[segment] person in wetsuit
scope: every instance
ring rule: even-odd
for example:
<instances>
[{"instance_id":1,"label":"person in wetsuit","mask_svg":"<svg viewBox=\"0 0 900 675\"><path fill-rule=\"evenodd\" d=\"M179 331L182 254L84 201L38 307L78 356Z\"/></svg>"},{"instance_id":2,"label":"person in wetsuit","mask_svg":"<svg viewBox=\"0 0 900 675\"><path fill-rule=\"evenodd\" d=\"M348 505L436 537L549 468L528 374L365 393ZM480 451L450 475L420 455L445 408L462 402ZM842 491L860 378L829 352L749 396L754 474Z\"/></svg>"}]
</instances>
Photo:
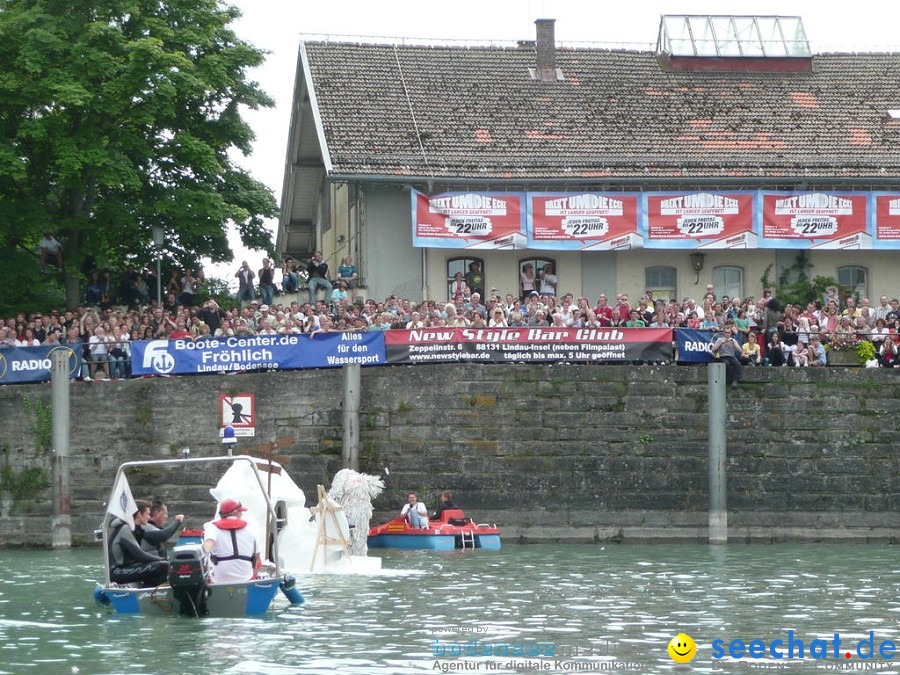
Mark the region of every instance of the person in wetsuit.
<instances>
[{"instance_id":1,"label":"person in wetsuit","mask_svg":"<svg viewBox=\"0 0 900 675\"><path fill-rule=\"evenodd\" d=\"M169 565L165 558L141 549L140 541L143 537L143 526L147 524L150 518L150 503L145 501L136 502L138 509L134 514L135 528L133 532L127 522L113 515L109 524L108 547L109 572L110 581L121 584L138 583L143 587L155 587L167 581Z\"/></svg>"},{"instance_id":2,"label":"person in wetsuit","mask_svg":"<svg viewBox=\"0 0 900 675\"><path fill-rule=\"evenodd\" d=\"M180 527L184 524L185 516L181 514L176 515L171 523L167 524L168 516L168 506L160 500L156 500L150 505L149 520L143 527L143 534L140 544L142 549L163 558L167 558L166 542L177 533Z\"/></svg>"}]
</instances>

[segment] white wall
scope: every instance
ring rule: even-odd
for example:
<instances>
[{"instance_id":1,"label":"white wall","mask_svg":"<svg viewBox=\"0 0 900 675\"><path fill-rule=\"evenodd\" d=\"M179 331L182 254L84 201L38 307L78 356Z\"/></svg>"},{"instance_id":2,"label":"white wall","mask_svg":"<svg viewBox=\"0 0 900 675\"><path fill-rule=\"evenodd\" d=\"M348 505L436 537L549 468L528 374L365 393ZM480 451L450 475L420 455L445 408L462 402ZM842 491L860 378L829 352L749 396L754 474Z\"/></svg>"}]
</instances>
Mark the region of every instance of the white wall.
<instances>
[{"instance_id":1,"label":"white wall","mask_svg":"<svg viewBox=\"0 0 900 675\"><path fill-rule=\"evenodd\" d=\"M391 294L417 300L422 296L421 249L412 247L410 192L399 187L385 186L365 186L365 231L364 235L366 259L362 274L368 287L366 297L380 302Z\"/></svg>"}]
</instances>

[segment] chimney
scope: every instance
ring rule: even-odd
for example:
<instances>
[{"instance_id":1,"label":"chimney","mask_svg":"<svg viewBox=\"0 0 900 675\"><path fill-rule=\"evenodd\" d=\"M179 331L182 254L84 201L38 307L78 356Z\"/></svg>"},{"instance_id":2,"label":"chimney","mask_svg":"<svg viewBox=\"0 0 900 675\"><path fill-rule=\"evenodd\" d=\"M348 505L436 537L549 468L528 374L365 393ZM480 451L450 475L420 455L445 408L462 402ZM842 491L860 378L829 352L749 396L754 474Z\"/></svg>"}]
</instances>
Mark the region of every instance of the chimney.
<instances>
[{"instance_id":1,"label":"chimney","mask_svg":"<svg viewBox=\"0 0 900 675\"><path fill-rule=\"evenodd\" d=\"M535 23L536 27L536 67L532 73L533 79L544 81L555 81L563 79L556 65L555 42L555 19L537 19Z\"/></svg>"}]
</instances>

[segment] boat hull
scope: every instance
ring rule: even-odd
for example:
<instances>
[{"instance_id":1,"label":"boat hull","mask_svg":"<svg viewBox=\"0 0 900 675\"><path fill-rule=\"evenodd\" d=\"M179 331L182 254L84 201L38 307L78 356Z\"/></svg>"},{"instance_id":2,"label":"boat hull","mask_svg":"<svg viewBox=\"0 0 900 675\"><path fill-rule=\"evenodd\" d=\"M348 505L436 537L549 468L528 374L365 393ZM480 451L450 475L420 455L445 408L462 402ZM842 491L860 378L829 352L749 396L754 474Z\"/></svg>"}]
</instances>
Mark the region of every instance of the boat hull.
<instances>
[{"instance_id":1,"label":"boat hull","mask_svg":"<svg viewBox=\"0 0 900 675\"><path fill-rule=\"evenodd\" d=\"M411 550L452 550L456 548L454 535L424 535L384 534L375 536L369 536L367 540L368 548L393 548Z\"/></svg>"},{"instance_id":2,"label":"boat hull","mask_svg":"<svg viewBox=\"0 0 900 675\"><path fill-rule=\"evenodd\" d=\"M258 616L266 612L279 588L280 580L275 578L230 584L213 584L208 586L209 595L206 601L207 615L211 617L225 617ZM124 614L169 615L179 615L182 604L176 599L173 588L167 584L156 588L103 588L102 592L117 613Z\"/></svg>"},{"instance_id":3,"label":"boat hull","mask_svg":"<svg viewBox=\"0 0 900 675\"><path fill-rule=\"evenodd\" d=\"M501 546L500 532L496 526L479 525L466 518L461 510L444 512L451 515L441 521L431 521L429 529L416 529L411 527L405 519L401 517L377 527L370 529L367 543L369 548L393 548L409 550L439 550L472 549L499 550Z\"/></svg>"}]
</instances>

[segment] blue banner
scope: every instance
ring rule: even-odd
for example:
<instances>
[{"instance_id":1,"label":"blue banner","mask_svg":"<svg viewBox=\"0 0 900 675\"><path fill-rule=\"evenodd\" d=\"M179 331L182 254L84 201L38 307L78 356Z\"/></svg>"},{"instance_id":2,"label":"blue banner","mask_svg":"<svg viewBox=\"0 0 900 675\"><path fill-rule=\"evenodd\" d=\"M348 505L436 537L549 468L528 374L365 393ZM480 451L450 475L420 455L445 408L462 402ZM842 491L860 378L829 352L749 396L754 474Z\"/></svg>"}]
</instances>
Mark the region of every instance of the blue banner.
<instances>
[{"instance_id":1,"label":"blue banner","mask_svg":"<svg viewBox=\"0 0 900 675\"><path fill-rule=\"evenodd\" d=\"M211 372L229 372L255 370L284 370L308 368L338 367L346 363L359 363L363 365L377 365L386 363L383 332L362 333L323 333L312 337L305 335L264 335L212 338L200 340L181 339L132 342L132 371L134 375L193 374Z\"/></svg>"},{"instance_id":2,"label":"blue banner","mask_svg":"<svg viewBox=\"0 0 900 675\"><path fill-rule=\"evenodd\" d=\"M699 330L678 328L674 330L677 346L677 363L703 363L710 362L715 360L710 348L717 334L710 330Z\"/></svg>"},{"instance_id":3,"label":"blue banner","mask_svg":"<svg viewBox=\"0 0 900 675\"><path fill-rule=\"evenodd\" d=\"M303 363L305 368L339 367L347 363L358 363L362 365L386 365L384 332L380 331L363 332L324 333L310 337L302 335Z\"/></svg>"},{"instance_id":4,"label":"blue banner","mask_svg":"<svg viewBox=\"0 0 900 675\"><path fill-rule=\"evenodd\" d=\"M17 347L0 347L0 384L23 383L49 381L51 377L52 352L63 349L68 355L69 377L79 377L82 363L80 344L15 348Z\"/></svg>"}]
</instances>

